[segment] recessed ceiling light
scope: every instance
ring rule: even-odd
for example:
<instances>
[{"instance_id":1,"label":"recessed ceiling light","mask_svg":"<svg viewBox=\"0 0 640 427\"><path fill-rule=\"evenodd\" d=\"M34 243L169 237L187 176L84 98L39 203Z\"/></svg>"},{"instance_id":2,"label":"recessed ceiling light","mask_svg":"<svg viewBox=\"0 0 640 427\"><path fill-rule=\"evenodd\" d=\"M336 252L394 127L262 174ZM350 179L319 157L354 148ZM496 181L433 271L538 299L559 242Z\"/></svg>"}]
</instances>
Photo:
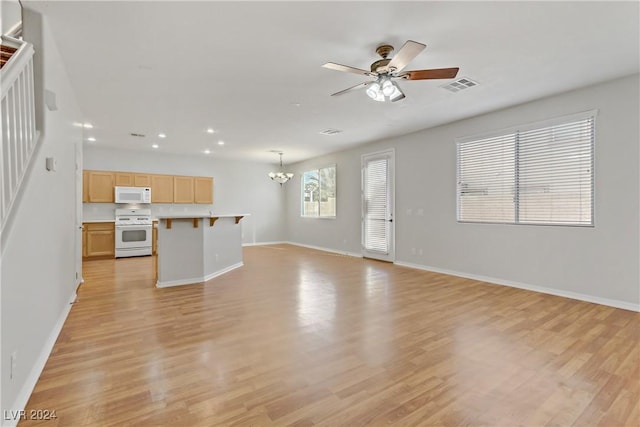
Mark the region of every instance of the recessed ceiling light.
<instances>
[{"instance_id":1,"label":"recessed ceiling light","mask_svg":"<svg viewBox=\"0 0 640 427\"><path fill-rule=\"evenodd\" d=\"M221 146L225 144L225 142L221 140L219 142L218 140L218 145L222 145Z\"/></svg>"},{"instance_id":2,"label":"recessed ceiling light","mask_svg":"<svg viewBox=\"0 0 640 427\"><path fill-rule=\"evenodd\" d=\"M158 136L160 138L166 138L166 134L162 133L159 133Z\"/></svg>"},{"instance_id":3,"label":"recessed ceiling light","mask_svg":"<svg viewBox=\"0 0 640 427\"><path fill-rule=\"evenodd\" d=\"M208 128L207 131L207 133L212 134L214 133L214 129L212 128Z\"/></svg>"},{"instance_id":4,"label":"recessed ceiling light","mask_svg":"<svg viewBox=\"0 0 640 427\"><path fill-rule=\"evenodd\" d=\"M83 127L89 129L93 128L93 125L90 123L85 123L84 122Z\"/></svg>"},{"instance_id":5,"label":"recessed ceiling light","mask_svg":"<svg viewBox=\"0 0 640 427\"><path fill-rule=\"evenodd\" d=\"M152 148L156 149L159 148L159 145L157 144L154 144L153 143Z\"/></svg>"},{"instance_id":6,"label":"recessed ceiling light","mask_svg":"<svg viewBox=\"0 0 640 427\"><path fill-rule=\"evenodd\" d=\"M92 137L88 137L87 140L91 142L95 142L96 140L96 138Z\"/></svg>"},{"instance_id":7,"label":"recessed ceiling light","mask_svg":"<svg viewBox=\"0 0 640 427\"><path fill-rule=\"evenodd\" d=\"M205 154L209 154L212 152L208 149L205 149L204 152Z\"/></svg>"}]
</instances>

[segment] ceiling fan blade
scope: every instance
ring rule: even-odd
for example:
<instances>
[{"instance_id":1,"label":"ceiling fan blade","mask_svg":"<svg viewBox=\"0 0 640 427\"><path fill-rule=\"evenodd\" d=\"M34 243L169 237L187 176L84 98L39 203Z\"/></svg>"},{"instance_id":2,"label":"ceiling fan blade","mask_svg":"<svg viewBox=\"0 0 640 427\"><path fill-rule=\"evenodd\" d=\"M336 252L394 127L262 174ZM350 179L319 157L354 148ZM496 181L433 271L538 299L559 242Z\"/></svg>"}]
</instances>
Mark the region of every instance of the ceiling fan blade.
<instances>
[{"instance_id":1,"label":"ceiling fan blade","mask_svg":"<svg viewBox=\"0 0 640 427\"><path fill-rule=\"evenodd\" d=\"M408 71L404 72L396 76L411 80L439 79L446 79L455 78L460 68L455 68L430 69L424 70L416 70Z\"/></svg>"},{"instance_id":2,"label":"ceiling fan blade","mask_svg":"<svg viewBox=\"0 0 640 427\"><path fill-rule=\"evenodd\" d=\"M370 76L374 76L378 74L364 70L352 67L334 63L329 62L322 65L322 67L338 71L348 72L356 74Z\"/></svg>"},{"instance_id":3,"label":"ceiling fan blade","mask_svg":"<svg viewBox=\"0 0 640 427\"><path fill-rule=\"evenodd\" d=\"M363 82L338 92L332 94L331 96L334 96L343 94L350 91L364 87L372 83L373 83L373 81L369 81L367 82Z\"/></svg>"},{"instance_id":4,"label":"ceiling fan blade","mask_svg":"<svg viewBox=\"0 0 640 427\"><path fill-rule=\"evenodd\" d=\"M387 67L396 71L400 71L406 67L427 45L420 43L410 40L409 39L393 57L389 63Z\"/></svg>"}]
</instances>

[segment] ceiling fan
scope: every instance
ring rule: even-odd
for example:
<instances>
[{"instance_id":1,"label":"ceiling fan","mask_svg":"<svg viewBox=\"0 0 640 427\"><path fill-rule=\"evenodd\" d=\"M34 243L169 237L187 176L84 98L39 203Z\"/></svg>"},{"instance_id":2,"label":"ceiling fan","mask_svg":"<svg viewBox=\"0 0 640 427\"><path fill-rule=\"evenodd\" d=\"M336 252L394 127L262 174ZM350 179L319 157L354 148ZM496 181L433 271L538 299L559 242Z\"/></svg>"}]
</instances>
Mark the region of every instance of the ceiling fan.
<instances>
[{"instance_id":1,"label":"ceiling fan","mask_svg":"<svg viewBox=\"0 0 640 427\"><path fill-rule=\"evenodd\" d=\"M392 58L387 58L394 49L392 45L386 44L379 45L375 52L383 58L371 63L370 71L330 62L326 63L323 67L334 70L358 74L376 78L375 80L361 83L341 91L332 94L332 96L340 95L353 90L369 86L366 92L368 96L376 101L383 102L387 100L394 102L406 97L394 80L398 79L413 80L444 79L455 78L459 68L449 68L403 71L410 61L414 59L427 45L410 40L408 40Z\"/></svg>"}]
</instances>

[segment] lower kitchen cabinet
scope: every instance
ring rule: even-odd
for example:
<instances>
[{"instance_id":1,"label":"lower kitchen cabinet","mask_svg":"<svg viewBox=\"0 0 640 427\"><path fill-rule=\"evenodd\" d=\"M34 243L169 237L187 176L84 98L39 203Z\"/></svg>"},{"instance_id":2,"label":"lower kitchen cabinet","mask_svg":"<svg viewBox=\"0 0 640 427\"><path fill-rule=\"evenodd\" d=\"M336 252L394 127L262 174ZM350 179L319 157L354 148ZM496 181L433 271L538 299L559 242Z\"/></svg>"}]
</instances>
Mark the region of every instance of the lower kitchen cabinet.
<instances>
[{"instance_id":1,"label":"lower kitchen cabinet","mask_svg":"<svg viewBox=\"0 0 640 427\"><path fill-rule=\"evenodd\" d=\"M84 232L83 241L84 245L83 250L83 255L85 258L104 257L115 257L115 224L112 222L100 222L96 223L83 223Z\"/></svg>"},{"instance_id":2,"label":"lower kitchen cabinet","mask_svg":"<svg viewBox=\"0 0 640 427\"><path fill-rule=\"evenodd\" d=\"M158 221L153 221L152 236L152 255L156 255L157 253L157 239L158 235L157 226Z\"/></svg>"},{"instance_id":3,"label":"lower kitchen cabinet","mask_svg":"<svg viewBox=\"0 0 640 427\"><path fill-rule=\"evenodd\" d=\"M87 257L87 232L86 227L87 226L83 225L82 232L82 257L85 258Z\"/></svg>"}]
</instances>

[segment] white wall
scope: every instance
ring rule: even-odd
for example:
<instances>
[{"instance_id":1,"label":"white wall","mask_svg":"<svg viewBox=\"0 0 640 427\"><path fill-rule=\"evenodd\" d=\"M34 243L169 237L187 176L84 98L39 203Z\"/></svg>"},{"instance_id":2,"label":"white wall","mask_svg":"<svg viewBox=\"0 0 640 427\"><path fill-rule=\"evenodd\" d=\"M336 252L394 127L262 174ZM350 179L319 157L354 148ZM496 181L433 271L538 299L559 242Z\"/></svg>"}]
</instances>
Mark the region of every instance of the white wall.
<instances>
[{"instance_id":1,"label":"white wall","mask_svg":"<svg viewBox=\"0 0 640 427\"><path fill-rule=\"evenodd\" d=\"M72 126L73 122L82 120L68 77L56 46L45 23L40 33L39 16L25 12L24 39L35 44L36 90L48 89L57 95L58 111L43 110L40 96L37 107L44 120L37 123L43 139L34 159L33 168L23 184L22 194L13 214L13 219L5 228L2 235L2 268L0 281L2 365L1 370L2 410L23 409L70 307L70 300L75 296L75 248L73 236L75 229L75 144L82 141L81 130ZM57 172L45 171L45 158L50 156L57 160ZM13 351L17 356L14 378L10 379L10 356ZM4 420L2 424L12 424Z\"/></svg>"},{"instance_id":2,"label":"white wall","mask_svg":"<svg viewBox=\"0 0 640 427\"><path fill-rule=\"evenodd\" d=\"M296 173L296 178L287 186L287 233L289 241L360 254L360 155L393 146L396 154L396 261L436 270L453 272L462 275L490 278L495 282L527 287L627 308L640 309L639 192L639 76L635 75L484 115L292 165L289 169ZM595 187L595 228L547 226L463 224L456 223L456 138L593 109L600 110L596 120ZM337 164L338 183L337 220L300 218L300 176L303 171L333 163ZM422 249L422 255L412 254L412 248ZM424 216L415 216L419 208L424 210Z\"/></svg>"},{"instance_id":3,"label":"white wall","mask_svg":"<svg viewBox=\"0 0 640 427\"><path fill-rule=\"evenodd\" d=\"M11 30L20 22L22 18L21 14L22 12L20 4L18 0L2 0L0 3L0 34L7 34Z\"/></svg>"},{"instance_id":4,"label":"white wall","mask_svg":"<svg viewBox=\"0 0 640 427\"><path fill-rule=\"evenodd\" d=\"M251 215L242 220L243 243L255 243L279 241L284 240L284 224L282 220L284 193L280 186L268 178L268 173L273 170L273 165L200 156L182 156L158 152L127 151L101 148L94 145L85 144L83 161L85 169L145 172L149 173L204 176L212 176L214 180L214 205L152 204L152 215L189 212L201 213L211 210L220 214L247 213ZM115 204L92 203L84 205L83 220L113 219Z\"/></svg>"}]
</instances>

